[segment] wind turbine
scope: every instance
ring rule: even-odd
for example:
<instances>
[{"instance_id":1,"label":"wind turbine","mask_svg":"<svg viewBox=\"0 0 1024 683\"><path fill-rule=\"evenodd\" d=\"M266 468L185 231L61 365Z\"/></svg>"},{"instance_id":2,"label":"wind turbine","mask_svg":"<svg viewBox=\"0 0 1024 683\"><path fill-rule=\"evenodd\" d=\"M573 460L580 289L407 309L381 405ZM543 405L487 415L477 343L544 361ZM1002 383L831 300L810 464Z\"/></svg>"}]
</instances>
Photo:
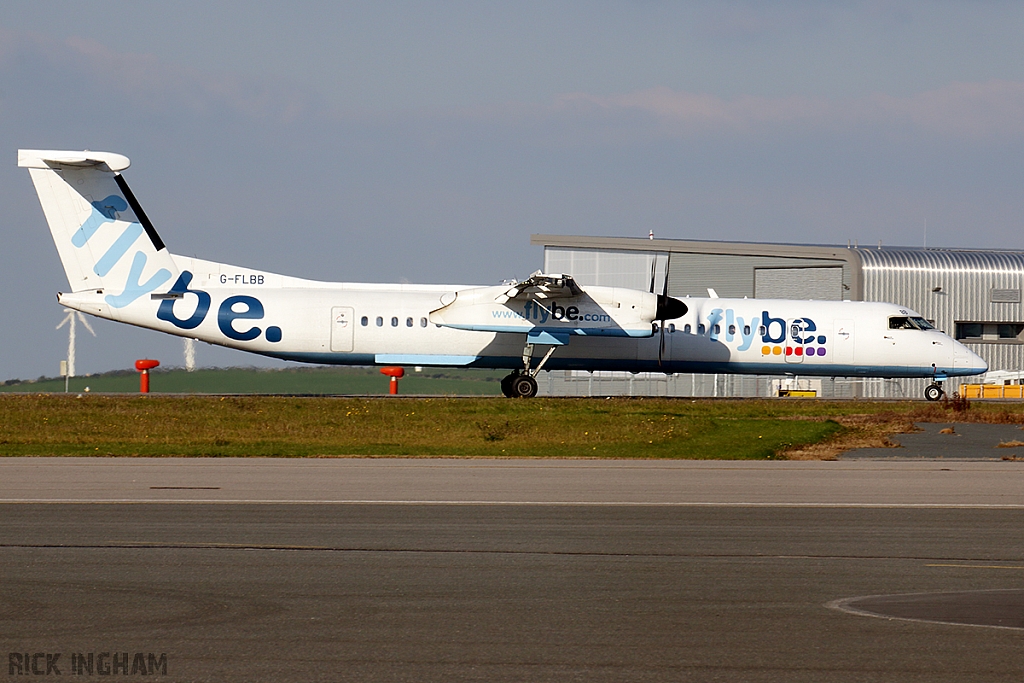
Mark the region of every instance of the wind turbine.
<instances>
[{"instance_id":1,"label":"wind turbine","mask_svg":"<svg viewBox=\"0 0 1024 683\"><path fill-rule=\"evenodd\" d=\"M75 377L75 354L76 332L76 318L81 321L87 330L95 337L96 333L92 328L87 319L82 313L73 309L65 308L67 315L55 329L59 329L68 323L69 327L69 340L67 360L67 377Z\"/></svg>"},{"instance_id":2,"label":"wind turbine","mask_svg":"<svg viewBox=\"0 0 1024 683\"><path fill-rule=\"evenodd\" d=\"M193 372L196 366L195 339L187 336L184 340L184 353L185 367L187 372Z\"/></svg>"}]
</instances>

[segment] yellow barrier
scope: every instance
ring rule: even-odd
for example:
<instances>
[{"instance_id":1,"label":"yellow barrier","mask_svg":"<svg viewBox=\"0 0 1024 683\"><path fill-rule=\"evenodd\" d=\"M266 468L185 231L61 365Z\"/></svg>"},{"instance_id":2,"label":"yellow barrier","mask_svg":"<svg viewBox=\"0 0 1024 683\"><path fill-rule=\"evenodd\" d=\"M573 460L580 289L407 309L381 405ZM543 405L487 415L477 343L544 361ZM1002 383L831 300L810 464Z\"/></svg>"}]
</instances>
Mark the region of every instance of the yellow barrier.
<instances>
[{"instance_id":1,"label":"yellow barrier","mask_svg":"<svg viewBox=\"0 0 1024 683\"><path fill-rule=\"evenodd\" d=\"M968 385L961 385L958 389L961 395L969 399L1006 398L1012 398L1019 399L1024 398L1024 385L1019 384L1001 385L990 384L980 385L966 384Z\"/></svg>"},{"instance_id":2,"label":"yellow barrier","mask_svg":"<svg viewBox=\"0 0 1024 683\"><path fill-rule=\"evenodd\" d=\"M813 390L794 390L780 389L778 393L778 397L817 397L817 392Z\"/></svg>"}]
</instances>

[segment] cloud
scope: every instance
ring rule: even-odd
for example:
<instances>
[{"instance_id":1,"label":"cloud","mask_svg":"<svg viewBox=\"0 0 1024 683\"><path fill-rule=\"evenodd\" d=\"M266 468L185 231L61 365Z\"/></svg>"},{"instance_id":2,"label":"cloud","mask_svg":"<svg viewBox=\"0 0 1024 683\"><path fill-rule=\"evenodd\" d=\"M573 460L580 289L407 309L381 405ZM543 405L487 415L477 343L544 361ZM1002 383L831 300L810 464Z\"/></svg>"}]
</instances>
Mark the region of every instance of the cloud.
<instances>
[{"instance_id":1,"label":"cloud","mask_svg":"<svg viewBox=\"0 0 1024 683\"><path fill-rule=\"evenodd\" d=\"M816 97L779 97L741 96L729 99L710 94L678 91L662 87L606 96L578 93L564 94L544 109L549 117L613 121L633 125L640 123L657 129L661 134L676 137L710 133L756 134L795 127L808 132L824 131L835 132L854 131L868 127L902 133L909 129L927 134L953 138L982 140L1017 139L1024 137L1024 82L993 80L981 83L954 82L937 89L902 97L878 93L856 99L831 99Z\"/></svg>"},{"instance_id":2,"label":"cloud","mask_svg":"<svg viewBox=\"0 0 1024 683\"><path fill-rule=\"evenodd\" d=\"M323 100L314 92L291 83L260 80L212 71L202 71L161 61L154 55L116 51L93 39L76 37L58 40L30 33L0 30L0 72L6 82L2 98L25 96L48 100L46 106L68 109L105 100L112 106L130 106L140 114L184 113L202 117L225 112L257 121L286 123L323 111Z\"/></svg>"}]
</instances>

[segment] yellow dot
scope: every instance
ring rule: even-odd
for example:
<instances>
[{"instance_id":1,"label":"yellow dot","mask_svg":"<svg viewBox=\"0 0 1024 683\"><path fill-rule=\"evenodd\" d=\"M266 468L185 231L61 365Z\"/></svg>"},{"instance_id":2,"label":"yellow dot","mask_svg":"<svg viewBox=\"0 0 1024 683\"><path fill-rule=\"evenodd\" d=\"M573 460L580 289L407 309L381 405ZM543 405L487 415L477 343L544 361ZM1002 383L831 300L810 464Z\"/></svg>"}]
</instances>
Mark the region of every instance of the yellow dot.
<instances>
[{"instance_id":1,"label":"yellow dot","mask_svg":"<svg viewBox=\"0 0 1024 683\"><path fill-rule=\"evenodd\" d=\"M782 353L782 347L775 346L772 351L774 355L781 355Z\"/></svg>"},{"instance_id":2,"label":"yellow dot","mask_svg":"<svg viewBox=\"0 0 1024 683\"><path fill-rule=\"evenodd\" d=\"M768 346L763 346L761 351L762 355L769 355L771 352L771 348Z\"/></svg>"}]
</instances>

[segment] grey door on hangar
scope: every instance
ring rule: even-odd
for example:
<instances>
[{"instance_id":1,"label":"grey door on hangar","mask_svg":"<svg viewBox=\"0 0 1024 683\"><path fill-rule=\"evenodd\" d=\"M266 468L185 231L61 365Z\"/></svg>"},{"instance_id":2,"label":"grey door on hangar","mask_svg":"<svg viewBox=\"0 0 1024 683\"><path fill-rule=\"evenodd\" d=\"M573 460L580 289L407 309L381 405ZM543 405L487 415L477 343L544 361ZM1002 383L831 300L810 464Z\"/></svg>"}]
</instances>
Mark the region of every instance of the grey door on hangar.
<instances>
[{"instance_id":1,"label":"grey door on hangar","mask_svg":"<svg viewBox=\"0 0 1024 683\"><path fill-rule=\"evenodd\" d=\"M843 297L843 270L841 266L835 267L822 267L774 268L754 268L754 288L755 298L766 299L781 299L842 301Z\"/></svg>"}]
</instances>

